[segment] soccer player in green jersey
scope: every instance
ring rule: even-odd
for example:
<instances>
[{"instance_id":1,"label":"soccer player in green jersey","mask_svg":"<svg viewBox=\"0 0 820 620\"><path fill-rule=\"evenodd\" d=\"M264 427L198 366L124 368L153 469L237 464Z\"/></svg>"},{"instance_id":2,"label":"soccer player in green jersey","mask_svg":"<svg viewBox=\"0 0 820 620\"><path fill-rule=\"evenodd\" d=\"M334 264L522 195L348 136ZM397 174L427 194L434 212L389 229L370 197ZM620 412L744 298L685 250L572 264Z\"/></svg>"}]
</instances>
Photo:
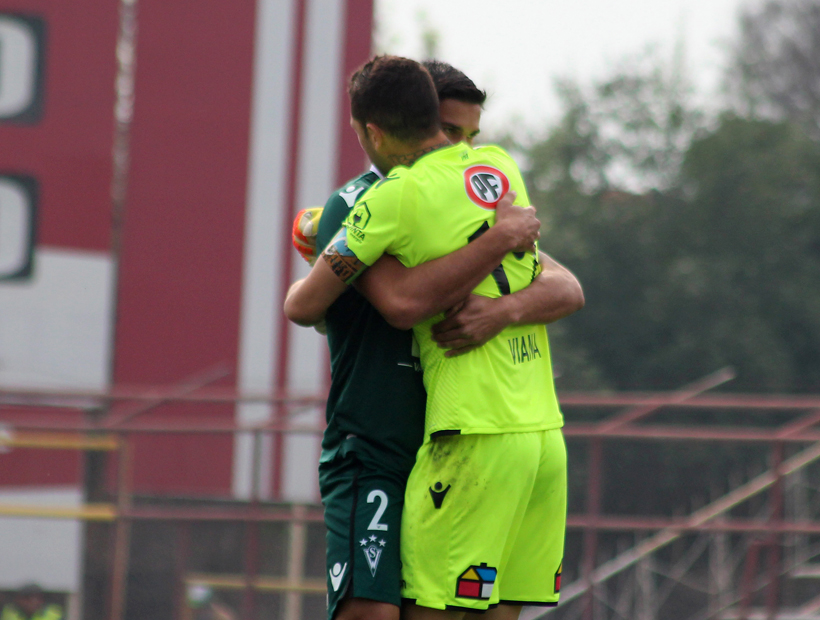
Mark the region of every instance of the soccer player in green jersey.
<instances>
[{"instance_id":1,"label":"soccer player in green jersey","mask_svg":"<svg viewBox=\"0 0 820 620\"><path fill-rule=\"evenodd\" d=\"M326 316L334 370L334 380L328 404L329 427L325 439L322 461L323 495L329 514L328 523L329 532L328 543L330 613L333 618L333 609L348 583L348 575L352 575L352 591L340 606L338 617L354 617L357 612L363 617L389 617L393 611L378 605L377 601L394 601L379 590L375 574L391 576L389 566L396 551L388 532L396 529L397 523L395 495L402 490L401 470L407 465L407 444L418 445L421 441L420 434L413 432L413 422L420 422L417 417L400 415L405 411L413 411L413 403L403 407L399 403L406 395L412 396L412 372L401 378L395 367L410 368L409 347L401 347L401 333L379 323L379 318L371 307L352 291L347 291L330 309ZM457 254L464 254L472 248L465 248L460 252L440 260L437 272L430 269L418 282L435 282L437 278L447 285L437 292L429 286L412 294L417 298L427 295L433 298L425 302L430 307L442 310L464 296L503 256L497 255L477 278L471 273L457 273L467 264L473 272L482 265L462 261L447 265L447 261L457 261ZM379 177L374 170L348 184L328 201L319 231L319 247L329 239L327 231L338 225L354 201ZM349 558L351 566L346 562L333 562L333 540L345 541L346 527L351 533L359 520L363 523L369 519L368 531L354 545L363 552L366 564L359 559L359 571L354 572L356 553L345 554L343 549L338 550L339 557ZM356 433L341 438L339 431L350 424L356 410L373 414L367 421L360 422ZM381 290L390 289L390 281L378 286L380 264L389 261L385 256L363 279L363 283ZM491 238L487 234L473 245L473 249L488 246L480 252L486 259L486 252L497 252L498 244L487 246ZM385 407L385 391L373 389L373 383L394 388L389 391L402 398L391 399L389 408ZM551 311L568 313L576 308L566 308L578 302L565 299L553 305ZM353 501L353 514L333 509L350 503L345 497L362 497L359 509ZM372 353L373 359L370 365L362 363L363 355L352 355L357 351ZM409 270L399 265L395 273L402 277L421 268ZM396 351L400 351L406 361L393 364ZM457 114L451 126L461 130L466 123L460 123ZM357 358L358 369L351 373L349 359ZM352 384L340 380L339 369L346 373ZM412 279L410 285L397 287L406 294L412 290ZM404 311L401 320L409 320L414 311ZM377 459L386 457L390 466L386 468ZM356 454L356 460L345 459L343 453ZM480 104L467 101L463 107L478 106L480 115ZM372 580L359 577L370 571ZM465 287L464 277L475 280ZM370 484L370 490L364 493L356 487L366 488ZM366 341L352 340L363 334ZM432 268L436 263L428 263L421 267ZM465 350L478 345L473 341ZM447 281L447 273L456 275ZM332 530L339 530L339 535L333 535ZM369 505L365 507L365 494ZM330 417L333 410L336 420ZM505 325L511 318L505 317Z\"/></svg>"},{"instance_id":2,"label":"soccer player in green jersey","mask_svg":"<svg viewBox=\"0 0 820 620\"><path fill-rule=\"evenodd\" d=\"M451 143L465 142L472 147L474 139L480 134L480 119L483 105L486 100L486 93L478 89L472 81L463 73L448 63L436 60L427 60L422 63L432 77L440 103L439 109L442 131Z\"/></svg>"},{"instance_id":3,"label":"soccer player in green jersey","mask_svg":"<svg viewBox=\"0 0 820 620\"><path fill-rule=\"evenodd\" d=\"M331 354L332 380L327 406L327 427L323 437L320 464L320 485L327 529L328 611L329 619L348 620L356 618L398 620L400 593L399 530L406 481L422 441L426 395L423 387L417 354L413 354L413 333L393 328L357 291L349 290L328 309L325 322ZM512 234L503 235L503 226L471 248L417 269L408 269L387 255L361 280L375 287L381 309L395 320L415 321L443 309L465 295L501 260L507 249L537 234L538 223L531 212L511 208L506 226ZM316 243L321 250L341 227L357 197L384 175L375 167L344 185L328 199L321 215ZM562 309L572 303L573 282L556 290L556 278L568 275L558 272L533 287L537 293L531 299L519 295L521 303ZM475 316L481 320L459 321L463 342L474 343L486 337L487 325L506 324L509 320L500 309ZM469 82L448 91L472 103L485 95ZM438 288L452 296L449 301L429 285L440 281ZM390 398L372 386L389 386ZM464 121L453 115L454 126ZM307 240L301 236L299 246Z\"/></svg>"}]
</instances>

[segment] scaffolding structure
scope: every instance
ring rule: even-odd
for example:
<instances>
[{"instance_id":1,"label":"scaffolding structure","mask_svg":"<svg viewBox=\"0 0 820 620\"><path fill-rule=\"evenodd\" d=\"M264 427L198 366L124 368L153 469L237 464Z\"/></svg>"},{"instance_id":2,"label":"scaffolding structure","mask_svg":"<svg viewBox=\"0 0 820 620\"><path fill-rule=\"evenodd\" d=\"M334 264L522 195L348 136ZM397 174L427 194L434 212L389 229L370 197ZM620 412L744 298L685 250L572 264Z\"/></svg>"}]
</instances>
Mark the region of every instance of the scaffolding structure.
<instances>
[{"instance_id":1,"label":"scaffolding structure","mask_svg":"<svg viewBox=\"0 0 820 620\"><path fill-rule=\"evenodd\" d=\"M820 396L707 393L732 378L731 370L723 370L680 390L661 393L563 393L559 396L567 421L564 430L569 445L584 445L586 463L570 462L570 470L585 470L583 510L570 510L561 602L555 610L524 608L523 620L550 617L569 620L737 619L804 620L820 618L820 466ZM289 433L321 434L322 426L292 425L288 419L298 410L322 405L324 398L244 394L208 386L225 374L208 370L199 380L172 387L116 386L105 392L0 389L0 447L71 450L115 455L117 473L111 501L89 502L77 507L0 505L0 518L71 519L108 525L112 530L106 618L117 620L127 617L133 524L159 522L176 525L173 618L190 618L185 602L186 587L195 584L241 593L241 618L257 619L257 597L266 592L282 593L282 618L296 620L305 617L304 597L324 595L325 577L306 574L305 561L309 526L321 527L321 506L257 500L188 506L158 498L149 503L135 501L132 483L135 435L251 433L256 447L267 437L280 438ZM610 514L604 506L606 472L614 466L604 444L621 441L655 444L756 446L769 452L768 468L747 474L728 471L723 490L705 489L712 499L682 515ZM167 403L256 403L284 412L272 422L252 427L187 421L140 423L136 418ZM243 523L242 570L220 574L191 571L191 527L198 523ZM261 572L260 526L279 523L287 528L287 546L280 576ZM698 412L724 412L736 422L722 425L687 422ZM60 414L67 411L98 412L81 418Z\"/></svg>"}]
</instances>

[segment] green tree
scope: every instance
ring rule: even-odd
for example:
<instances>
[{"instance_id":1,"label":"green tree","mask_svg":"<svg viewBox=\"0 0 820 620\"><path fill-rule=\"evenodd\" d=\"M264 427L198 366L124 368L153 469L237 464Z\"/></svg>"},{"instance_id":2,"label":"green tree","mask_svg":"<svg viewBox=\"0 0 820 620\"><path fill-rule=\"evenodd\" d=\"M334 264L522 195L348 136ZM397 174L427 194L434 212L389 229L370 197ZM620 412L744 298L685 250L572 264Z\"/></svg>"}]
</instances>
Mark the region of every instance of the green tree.
<instances>
[{"instance_id":1,"label":"green tree","mask_svg":"<svg viewBox=\"0 0 820 620\"><path fill-rule=\"evenodd\" d=\"M654 51L640 56L633 67L625 65L614 75L585 89L567 80L557 84L565 112L561 121L544 140L524 149L529 166L527 183L544 225L542 241L546 250L575 270L586 290L587 306L583 312L550 328L560 387L624 387L646 378L659 388L662 382L644 375L642 361L654 349L664 318L657 309L664 295L657 287L666 249L659 236L669 218L665 198L659 191L643 192L650 187L674 188L688 142L698 125L699 113L688 105L689 91L679 62L667 70ZM619 188L640 189L639 195ZM657 323L655 330L644 326Z\"/></svg>"},{"instance_id":2,"label":"green tree","mask_svg":"<svg viewBox=\"0 0 820 620\"><path fill-rule=\"evenodd\" d=\"M723 116L710 133L703 129L681 150L679 170L667 177L666 188L639 193L618 190L608 180L607 170L614 150L602 147L600 126L591 112L601 103L583 98L578 90L565 90L565 117L546 139L525 151L531 166L527 174L533 202L541 208L543 248L575 271L584 286L588 305L581 313L555 325L550 331L562 388L670 389L731 364L740 372L732 387L747 390L817 390L820 386L820 250L820 150L796 125Z\"/></svg>"},{"instance_id":3,"label":"green tree","mask_svg":"<svg viewBox=\"0 0 820 620\"><path fill-rule=\"evenodd\" d=\"M770 0L762 5L750 5L742 14L740 21L740 37L733 47L730 68L727 77L727 88L733 97L734 103L742 113L791 120L797 123L815 139L820 139L820 35L820 2L816 0Z\"/></svg>"},{"instance_id":4,"label":"green tree","mask_svg":"<svg viewBox=\"0 0 820 620\"><path fill-rule=\"evenodd\" d=\"M674 262L678 293L676 301L687 314L701 319L685 321L689 329L698 329L702 351L686 351L684 357L692 366L698 356L734 365L740 370L739 387L767 390L820 390L820 261L820 148L794 124L749 120L726 115L713 133L693 143L685 158L683 180L691 197L682 203L676 217L682 240Z\"/></svg>"},{"instance_id":5,"label":"green tree","mask_svg":"<svg viewBox=\"0 0 820 620\"><path fill-rule=\"evenodd\" d=\"M671 188L676 181L683 155L694 133L702 123L702 115L690 102L693 93L678 52L670 63L665 63L656 48L648 48L644 53L625 60L613 74L585 88L570 80L559 80L555 86L565 114L559 124L542 143L531 149L529 155L538 160L539 174L534 180L542 190L560 182L572 181L589 193L615 187L640 191Z\"/></svg>"}]
</instances>

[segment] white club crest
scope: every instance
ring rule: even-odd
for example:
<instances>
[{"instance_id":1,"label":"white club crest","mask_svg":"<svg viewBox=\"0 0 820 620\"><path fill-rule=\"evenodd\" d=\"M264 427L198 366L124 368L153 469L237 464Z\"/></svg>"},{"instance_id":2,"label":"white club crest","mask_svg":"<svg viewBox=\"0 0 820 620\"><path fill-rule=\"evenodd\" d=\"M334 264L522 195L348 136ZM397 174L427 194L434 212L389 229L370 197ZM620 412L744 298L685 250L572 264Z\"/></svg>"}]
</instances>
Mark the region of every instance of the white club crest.
<instances>
[{"instance_id":1,"label":"white club crest","mask_svg":"<svg viewBox=\"0 0 820 620\"><path fill-rule=\"evenodd\" d=\"M495 208L499 200L509 191L510 185L508 178L501 170L490 166L482 165L477 165L467 168L464 172L465 190L469 198L479 207L490 210Z\"/></svg>"},{"instance_id":2,"label":"white club crest","mask_svg":"<svg viewBox=\"0 0 820 620\"><path fill-rule=\"evenodd\" d=\"M373 577L375 577L381 555L386 543L384 539L379 540L377 545L375 536L371 536L369 541L365 539L359 542L364 548L362 549Z\"/></svg>"}]
</instances>

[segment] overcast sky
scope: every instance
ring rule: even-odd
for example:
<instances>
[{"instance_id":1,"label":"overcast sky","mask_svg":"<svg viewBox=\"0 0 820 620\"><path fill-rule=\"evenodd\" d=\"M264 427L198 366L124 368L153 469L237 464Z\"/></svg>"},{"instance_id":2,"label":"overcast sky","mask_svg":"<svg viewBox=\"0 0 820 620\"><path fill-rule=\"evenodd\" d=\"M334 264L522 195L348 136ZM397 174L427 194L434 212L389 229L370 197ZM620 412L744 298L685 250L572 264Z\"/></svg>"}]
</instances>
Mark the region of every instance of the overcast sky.
<instances>
[{"instance_id":1,"label":"overcast sky","mask_svg":"<svg viewBox=\"0 0 820 620\"><path fill-rule=\"evenodd\" d=\"M726 45L736 32L738 10L747 0L578 0L560 2L553 0L376 0L377 44L384 51L421 59L423 53L421 15L439 34L438 57L461 69L490 94L483 119L483 128L489 131L509 127L511 119L520 118L527 127L537 129L558 118L559 108L553 89L554 78L570 76L585 84L606 75L625 57L637 55L649 45L656 45L663 57L671 61L677 45L682 44L687 72L703 100L712 100L724 61Z\"/></svg>"}]
</instances>

